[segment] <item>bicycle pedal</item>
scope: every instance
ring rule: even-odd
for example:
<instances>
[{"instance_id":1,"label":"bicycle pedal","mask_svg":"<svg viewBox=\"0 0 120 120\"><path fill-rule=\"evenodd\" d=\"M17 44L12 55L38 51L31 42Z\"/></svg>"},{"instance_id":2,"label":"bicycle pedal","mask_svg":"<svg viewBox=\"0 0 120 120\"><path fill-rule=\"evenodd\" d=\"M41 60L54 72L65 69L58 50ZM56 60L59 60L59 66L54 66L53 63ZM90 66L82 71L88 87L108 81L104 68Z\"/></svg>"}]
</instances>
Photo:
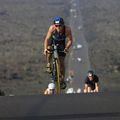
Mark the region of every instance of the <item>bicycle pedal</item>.
<instances>
[{"instance_id":1,"label":"bicycle pedal","mask_svg":"<svg viewBox=\"0 0 120 120\"><path fill-rule=\"evenodd\" d=\"M65 82L61 82L60 85L60 87L61 89L65 89L67 86Z\"/></svg>"}]
</instances>

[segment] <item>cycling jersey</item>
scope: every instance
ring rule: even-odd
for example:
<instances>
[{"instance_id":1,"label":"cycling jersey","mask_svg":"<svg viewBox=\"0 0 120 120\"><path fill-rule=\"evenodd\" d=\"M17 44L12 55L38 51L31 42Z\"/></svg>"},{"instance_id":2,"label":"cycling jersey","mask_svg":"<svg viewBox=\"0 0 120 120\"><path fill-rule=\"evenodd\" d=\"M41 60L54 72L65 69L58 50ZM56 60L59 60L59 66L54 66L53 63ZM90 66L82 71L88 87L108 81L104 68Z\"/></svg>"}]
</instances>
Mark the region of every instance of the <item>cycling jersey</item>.
<instances>
[{"instance_id":1,"label":"cycling jersey","mask_svg":"<svg viewBox=\"0 0 120 120\"><path fill-rule=\"evenodd\" d=\"M52 34L51 39L51 43L50 43L52 46L53 42L54 39L55 44L58 44L58 52L59 56L63 56L67 55L63 52L59 52L62 51L64 51L65 47L66 40L65 27L65 25L62 32L58 32L56 29Z\"/></svg>"},{"instance_id":2,"label":"cycling jersey","mask_svg":"<svg viewBox=\"0 0 120 120\"><path fill-rule=\"evenodd\" d=\"M98 79L97 75L93 75L93 80L90 80L89 77L86 77L85 81L85 85L86 84L90 87L91 87L92 90L96 89L95 88L95 83L98 83L99 81L99 77Z\"/></svg>"}]
</instances>

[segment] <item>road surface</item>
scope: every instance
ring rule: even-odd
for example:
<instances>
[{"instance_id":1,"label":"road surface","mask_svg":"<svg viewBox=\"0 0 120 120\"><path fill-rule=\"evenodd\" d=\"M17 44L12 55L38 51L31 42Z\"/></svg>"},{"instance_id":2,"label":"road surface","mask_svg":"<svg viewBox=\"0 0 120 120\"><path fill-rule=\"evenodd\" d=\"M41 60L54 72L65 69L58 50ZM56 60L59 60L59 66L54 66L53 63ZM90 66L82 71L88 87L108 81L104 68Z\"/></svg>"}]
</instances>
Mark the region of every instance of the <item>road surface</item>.
<instances>
[{"instance_id":1,"label":"road surface","mask_svg":"<svg viewBox=\"0 0 120 120\"><path fill-rule=\"evenodd\" d=\"M74 40L73 44L73 48L71 50L69 61L68 67L68 71L66 72L73 71L74 73L74 75L73 82L68 86L74 88L75 91L80 88L83 92L84 80L86 76L87 71L90 69L90 66L88 54L88 46L84 36L82 20L82 17L80 9L80 1L78 0L72 0L70 1L71 3L71 7L70 11L71 15L70 21L71 25L70 25L72 30L73 40Z\"/></svg>"}]
</instances>

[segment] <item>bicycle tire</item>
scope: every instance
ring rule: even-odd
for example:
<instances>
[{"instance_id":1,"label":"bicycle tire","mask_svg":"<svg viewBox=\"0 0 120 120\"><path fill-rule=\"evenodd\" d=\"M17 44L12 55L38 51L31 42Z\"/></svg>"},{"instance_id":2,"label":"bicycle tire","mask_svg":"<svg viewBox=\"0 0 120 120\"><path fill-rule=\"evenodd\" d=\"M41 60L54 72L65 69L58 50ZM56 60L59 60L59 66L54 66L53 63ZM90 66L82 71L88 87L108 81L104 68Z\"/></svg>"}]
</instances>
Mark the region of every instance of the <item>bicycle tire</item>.
<instances>
[{"instance_id":1,"label":"bicycle tire","mask_svg":"<svg viewBox=\"0 0 120 120\"><path fill-rule=\"evenodd\" d=\"M60 85L60 66L58 60L55 60L56 64L55 62L56 66L56 80L57 78L56 85L56 90L57 94L60 94L61 90Z\"/></svg>"},{"instance_id":2,"label":"bicycle tire","mask_svg":"<svg viewBox=\"0 0 120 120\"><path fill-rule=\"evenodd\" d=\"M54 82L56 85L56 93L59 94L60 94L60 68L59 64L58 59L54 59L53 63L52 72L52 78Z\"/></svg>"}]
</instances>

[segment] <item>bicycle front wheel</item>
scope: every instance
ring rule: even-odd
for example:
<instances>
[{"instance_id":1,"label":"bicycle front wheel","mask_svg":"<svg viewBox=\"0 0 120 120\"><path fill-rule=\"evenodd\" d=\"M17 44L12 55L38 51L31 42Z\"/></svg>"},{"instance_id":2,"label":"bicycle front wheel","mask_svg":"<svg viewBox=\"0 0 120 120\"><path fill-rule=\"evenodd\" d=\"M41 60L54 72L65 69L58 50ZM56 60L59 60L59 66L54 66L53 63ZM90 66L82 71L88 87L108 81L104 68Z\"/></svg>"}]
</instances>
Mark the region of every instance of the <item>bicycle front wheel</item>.
<instances>
[{"instance_id":1,"label":"bicycle front wheel","mask_svg":"<svg viewBox=\"0 0 120 120\"><path fill-rule=\"evenodd\" d=\"M56 90L57 94L60 94L60 66L58 60L55 60L55 65L56 69L55 67L56 71Z\"/></svg>"}]
</instances>

